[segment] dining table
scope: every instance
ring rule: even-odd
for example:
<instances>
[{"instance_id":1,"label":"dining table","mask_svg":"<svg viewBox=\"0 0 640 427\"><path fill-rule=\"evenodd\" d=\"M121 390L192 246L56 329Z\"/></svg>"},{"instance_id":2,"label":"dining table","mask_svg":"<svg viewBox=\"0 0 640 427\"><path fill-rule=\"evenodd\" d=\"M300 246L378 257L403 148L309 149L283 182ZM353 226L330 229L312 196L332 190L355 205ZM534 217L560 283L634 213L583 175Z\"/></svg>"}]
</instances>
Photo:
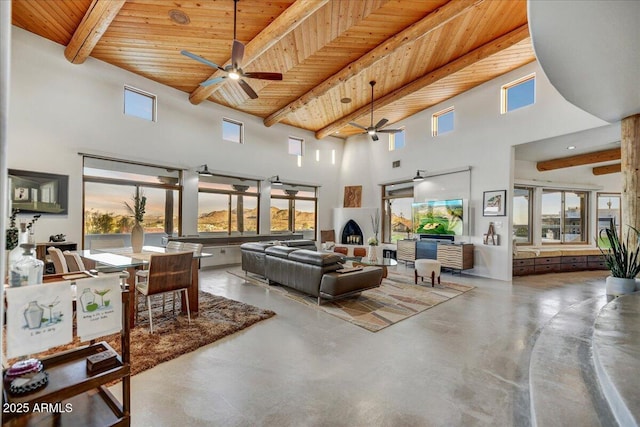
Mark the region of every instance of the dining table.
<instances>
[{"instance_id":1,"label":"dining table","mask_svg":"<svg viewBox=\"0 0 640 427\"><path fill-rule=\"evenodd\" d=\"M143 246L142 252L133 252L132 247L105 248L83 250L78 252L82 258L86 268L91 269L96 268L99 270L105 266L110 269L117 270L125 270L129 272L130 280L135 281L136 271L147 267L153 254L162 254L180 251L154 246ZM199 290L199 269L200 259L213 256L213 254L194 252L192 264L192 272L191 285L188 289L188 299L191 316L198 317L199 300L198 296ZM135 311L136 298L129 298L130 309L129 311L131 328L135 325ZM187 309L186 301L183 299L181 303L181 311L186 315Z\"/></svg>"}]
</instances>

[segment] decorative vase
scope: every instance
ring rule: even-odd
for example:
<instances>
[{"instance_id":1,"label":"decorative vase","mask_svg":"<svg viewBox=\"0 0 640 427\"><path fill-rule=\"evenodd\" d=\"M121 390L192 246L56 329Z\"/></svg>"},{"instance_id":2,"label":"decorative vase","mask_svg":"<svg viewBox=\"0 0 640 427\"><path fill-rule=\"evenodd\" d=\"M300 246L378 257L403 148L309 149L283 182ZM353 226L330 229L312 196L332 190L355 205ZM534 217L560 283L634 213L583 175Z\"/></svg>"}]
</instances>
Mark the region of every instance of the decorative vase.
<instances>
[{"instance_id":1,"label":"decorative vase","mask_svg":"<svg viewBox=\"0 0 640 427\"><path fill-rule=\"evenodd\" d=\"M369 262L374 263L378 261L376 247L375 245L369 245Z\"/></svg>"},{"instance_id":2,"label":"decorative vase","mask_svg":"<svg viewBox=\"0 0 640 427\"><path fill-rule=\"evenodd\" d=\"M636 278L621 278L610 276L606 277L606 295L616 296L633 293L636 288Z\"/></svg>"},{"instance_id":3,"label":"decorative vase","mask_svg":"<svg viewBox=\"0 0 640 427\"><path fill-rule=\"evenodd\" d=\"M144 241L144 230L140 223L136 222L131 231L131 242L133 253L138 253L142 252L142 249Z\"/></svg>"}]
</instances>

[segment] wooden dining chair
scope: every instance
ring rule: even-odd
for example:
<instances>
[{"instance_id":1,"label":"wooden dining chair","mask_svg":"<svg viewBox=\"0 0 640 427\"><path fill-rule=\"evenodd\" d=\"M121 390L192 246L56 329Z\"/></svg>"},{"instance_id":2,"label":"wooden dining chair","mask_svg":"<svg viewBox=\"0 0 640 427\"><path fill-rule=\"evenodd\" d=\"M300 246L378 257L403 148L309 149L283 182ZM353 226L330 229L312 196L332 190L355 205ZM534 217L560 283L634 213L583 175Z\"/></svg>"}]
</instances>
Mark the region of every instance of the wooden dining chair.
<instances>
[{"instance_id":1,"label":"wooden dining chair","mask_svg":"<svg viewBox=\"0 0 640 427\"><path fill-rule=\"evenodd\" d=\"M367 256L367 252L366 248L362 247L355 247L353 250L354 257L365 257Z\"/></svg>"},{"instance_id":2,"label":"wooden dining chair","mask_svg":"<svg viewBox=\"0 0 640 427\"><path fill-rule=\"evenodd\" d=\"M333 250L334 250L334 252L343 254L344 256L348 255L348 248L346 247L339 246L335 246Z\"/></svg>"},{"instance_id":3,"label":"wooden dining chair","mask_svg":"<svg viewBox=\"0 0 640 427\"><path fill-rule=\"evenodd\" d=\"M174 252L176 253L156 254L150 255L148 274L145 282L137 282L135 286L136 290L136 320L138 315L138 294L143 294L146 298L146 303L149 315L150 331L153 334L153 327L151 303L151 296L156 295L163 295L170 292L183 291L186 304L188 319L190 324L190 312L188 300L188 289L191 285L193 252ZM175 314L175 302L176 298L173 298L173 311ZM163 299L163 312L164 310L164 297Z\"/></svg>"},{"instance_id":4,"label":"wooden dining chair","mask_svg":"<svg viewBox=\"0 0 640 427\"><path fill-rule=\"evenodd\" d=\"M56 274L61 274L68 273L69 271L65 258L61 250L55 247L47 247L47 251L49 254L50 258L54 265Z\"/></svg>"},{"instance_id":5,"label":"wooden dining chair","mask_svg":"<svg viewBox=\"0 0 640 427\"><path fill-rule=\"evenodd\" d=\"M63 254L69 272L85 271L87 270L82 259L78 253L68 251L64 251Z\"/></svg>"},{"instance_id":6,"label":"wooden dining chair","mask_svg":"<svg viewBox=\"0 0 640 427\"><path fill-rule=\"evenodd\" d=\"M182 251L183 249L183 242L175 241L169 241L168 243L167 241L166 247L165 247L167 251Z\"/></svg>"}]
</instances>

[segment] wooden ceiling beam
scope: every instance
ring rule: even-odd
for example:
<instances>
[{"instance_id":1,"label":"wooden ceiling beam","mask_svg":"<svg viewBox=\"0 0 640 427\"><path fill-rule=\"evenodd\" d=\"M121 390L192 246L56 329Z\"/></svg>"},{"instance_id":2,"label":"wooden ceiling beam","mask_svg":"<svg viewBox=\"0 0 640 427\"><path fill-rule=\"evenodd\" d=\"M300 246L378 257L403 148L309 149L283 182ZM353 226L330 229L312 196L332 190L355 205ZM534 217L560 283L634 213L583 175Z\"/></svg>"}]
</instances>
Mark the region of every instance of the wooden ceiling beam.
<instances>
[{"instance_id":1,"label":"wooden ceiling beam","mask_svg":"<svg viewBox=\"0 0 640 427\"><path fill-rule=\"evenodd\" d=\"M100 39L126 2L126 0L93 0L79 25L76 29L69 43L65 49L64 54L68 61L75 64L81 64L87 59Z\"/></svg>"},{"instance_id":2,"label":"wooden ceiling beam","mask_svg":"<svg viewBox=\"0 0 640 427\"><path fill-rule=\"evenodd\" d=\"M595 167L592 170L592 171L594 175L602 175L614 173L619 172L621 172L621 163L617 163L619 164L614 164L610 165Z\"/></svg>"},{"instance_id":3,"label":"wooden ceiling beam","mask_svg":"<svg viewBox=\"0 0 640 427\"><path fill-rule=\"evenodd\" d=\"M245 45L244 55L242 63L243 68L249 65L318 10L326 4L330 0L298 0L275 19L253 39ZM222 84L207 86L199 86L190 94L189 99L192 104L197 105L205 100L222 87ZM207 80L222 76L224 73L218 70L205 80ZM222 67L230 64L231 57Z\"/></svg>"},{"instance_id":4,"label":"wooden ceiling beam","mask_svg":"<svg viewBox=\"0 0 640 427\"><path fill-rule=\"evenodd\" d=\"M374 109L378 109L397 101L422 89L444 78L494 54L508 48L529 37L529 32L528 25L526 24L490 42L483 45L447 64L397 89L374 101ZM370 104L362 107L319 130L315 133L316 139L321 139L332 134L349 124L349 122L355 121L370 114Z\"/></svg>"},{"instance_id":5,"label":"wooden ceiling beam","mask_svg":"<svg viewBox=\"0 0 640 427\"><path fill-rule=\"evenodd\" d=\"M617 160L621 160L621 149L619 148L610 149L596 152L582 154L560 158L537 162L537 171L546 171L570 167Z\"/></svg>"},{"instance_id":6,"label":"wooden ceiling beam","mask_svg":"<svg viewBox=\"0 0 640 427\"><path fill-rule=\"evenodd\" d=\"M281 121L313 100L325 94L334 87L344 83L379 61L383 60L397 49L420 38L428 35L484 0L453 0L429 14L424 18L389 38L372 50L348 65L294 101L276 111L264 119L264 125L268 127Z\"/></svg>"}]
</instances>

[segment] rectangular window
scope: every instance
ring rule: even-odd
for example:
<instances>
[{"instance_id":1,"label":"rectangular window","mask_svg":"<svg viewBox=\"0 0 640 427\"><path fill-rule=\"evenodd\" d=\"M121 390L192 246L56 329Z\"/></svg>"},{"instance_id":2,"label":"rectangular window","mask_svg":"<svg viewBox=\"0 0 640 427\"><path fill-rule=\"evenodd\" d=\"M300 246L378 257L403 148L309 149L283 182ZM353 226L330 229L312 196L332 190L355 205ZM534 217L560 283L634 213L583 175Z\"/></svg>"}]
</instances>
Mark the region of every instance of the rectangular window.
<instances>
[{"instance_id":1,"label":"rectangular window","mask_svg":"<svg viewBox=\"0 0 640 427\"><path fill-rule=\"evenodd\" d=\"M124 114L126 115L138 117L150 121L156 121L156 109L157 97L150 93L142 91L133 87L125 86L124 89Z\"/></svg>"},{"instance_id":2,"label":"rectangular window","mask_svg":"<svg viewBox=\"0 0 640 427\"><path fill-rule=\"evenodd\" d=\"M389 137L389 151L395 151L393 150L404 148L405 144L405 130L403 129L399 132L394 134L390 134Z\"/></svg>"},{"instance_id":3,"label":"rectangular window","mask_svg":"<svg viewBox=\"0 0 640 427\"><path fill-rule=\"evenodd\" d=\"M535 73L534 73L502 86L501 91L501 114L503 114L535 103Z\"/></svg>"},{"instance_id":4,"label":"rectangular window","mask_svg":"<svg viewBox=\"0 0 640 427\"><path fill-rule=\"evenodd\" d=\"M240 144L244 143L243 123L227 118L223 118L222 129L222 136L223 140Z\"/></svg>"},{"instance_id":5,"label":"rectangular window","mask_svg":"<svg viewBox=\"0 0 640 427\"><path fill-rule=\"evenodd\" d=\"M256 180L218 175L200 176L199 181L198 206L198 215L197 226L198 232L211 233L226 235L237 235L258 234L259 204L259 182Z\"/></svg>"},{"instance_id":6,"label":"rectangular window","mask_svg":"<svg viewBox=\"0 0 640 427\"><path fill-rule=\"evenodd\" d=\"M317 188L297 185L291 185L286 183L282 186L276 188L272 187L271 194L271 232L292 232L301 233L305 239L310 239L315 240L315 233L317 221Z\"/></svg>"},{"instance_id":7,"label":"rectangular window","mask_svg":"<svg viewBox=\"0 0 640 427\"><path fill-rule=\"evenodd\" d=\"M163 236L180 234L181 171L164 167L138 164L128 162L96 158L85 156L83 169L84 189L83 197L84 209L84 249L90 249L93 238L102 239L107 235L128 245L131 228L134 224L133 215L126 205L132 206L134 194L139 193L146 197L146 211L144 215L145 244L150 245L161 246Z\"/></svg>"},{"instance_id":8,"label":"rectangular window","mask_svg":"<svg viewBox=\"0 0 640 427\"><path fill-rule=\"evenodd\" d=\"M620 234L621 214L621 197L619 193L597 193L597 228L598 232L597 236L597 245L603 248L607 248L611 247L604 231L600 231L607 228L613 220L619 235Z\"/></svg>"},{"instance_id":9,"label":"rectangular window","mask_svg":"<svg viewBox=\"0 0 640 427\"><path fill-rule=\"evenodd\" d=\"M288 139L288 153L291 155L299 156L303 156L304 154L304 140L300 138L292 137L290 136Z\"/></svg>"},{"instance_id":10,"label":"rectangular window","mask_svg":"<svg viewBox=\"0 0 640 427\"><path fill-rule=\"evenodd\" d=\"M383 203L384 209L381 226L382 230L382 242L394 243L411 236L413 228L412 218L413 188L414 188L413 181L384 185L383 192Z\"/></svg>"},{"instance_id":11,"label":"rectangular window","mask_svg":"<svg viewBox=\"0 0 640 427\"><path fill-rule=\"evenodd\" d=\"M588 195L586 192L574 191L550 190L544 189L542 196L542 204L541 208L542 216L542 243L549 243L558 244L569 243L587 243L587 207Z\"/></svg>"},{"instance_id":12,"label":"rectangular window","mask_svg":"<svg viewBox=\"0 0 640 427\"><path fill-rule=\"evenodd\" d=\"M432 136L437 136L449 132L453 131L454 127L454 108L453 106L446 109L433 114L432 119Z\"/></svg>"},{"instance_id":13,"label":"rectangular window","mask_svg":"<svg viewBox=\"0 0 640 427\"><path fill-rule=\"evenodd\" d=\"M533 193L533 189L528 187L514 187L513 204L513 232L515 244L523 245L532 244L532 231Z\"/></svg>"}]
</instances>

